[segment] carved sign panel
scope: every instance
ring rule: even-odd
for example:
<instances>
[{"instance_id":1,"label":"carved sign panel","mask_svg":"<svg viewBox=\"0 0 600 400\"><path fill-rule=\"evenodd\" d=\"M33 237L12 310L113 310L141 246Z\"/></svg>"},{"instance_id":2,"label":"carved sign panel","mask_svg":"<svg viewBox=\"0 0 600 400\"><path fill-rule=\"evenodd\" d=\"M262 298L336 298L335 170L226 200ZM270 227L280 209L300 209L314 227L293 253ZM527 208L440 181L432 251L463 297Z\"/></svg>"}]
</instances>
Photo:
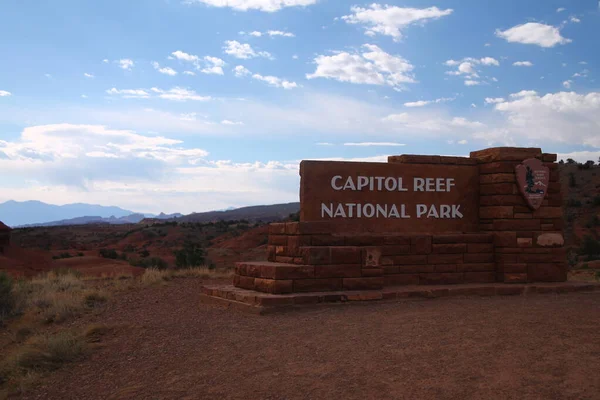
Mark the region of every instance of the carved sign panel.
<instances>
[{"instance_id":1,"label":"carved sign panel","mask_svg":"<svg viewBox=\"0 0 600 400\"><path fill-rule=\"evenodd\" d=\"M516 166L516 172L517 184L519 188L530 208L534 210L538 209L541 205L548 190L549 178L550 175L548 167L544 166L541 160L533 158L531 158L524 161L519 165Z\"/></svg>"}]
</instances>

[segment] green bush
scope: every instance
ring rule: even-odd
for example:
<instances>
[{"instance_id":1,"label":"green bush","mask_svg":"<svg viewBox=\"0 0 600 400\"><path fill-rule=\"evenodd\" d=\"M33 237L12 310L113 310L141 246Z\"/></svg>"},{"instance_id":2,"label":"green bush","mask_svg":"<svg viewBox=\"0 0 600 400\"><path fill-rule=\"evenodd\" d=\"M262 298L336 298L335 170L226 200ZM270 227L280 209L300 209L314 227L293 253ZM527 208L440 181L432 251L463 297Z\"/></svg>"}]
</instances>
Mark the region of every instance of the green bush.
<instances>
[{"instance_id":1,"label":"green bush","mask_svg":"<svg viewBox=\"0 0 600 400\"><path fill-rule=\"evenodd\" d=\"M104 248L99 250L100 257L112 259L116 259L118 258L118 254L116 250L112 249L104 249Z\"/></svg>"},{"instance_id":2,"label":"green bush","mask_svg":"<svg viewBox=\"0 0 600 400\"><path fill-rule=\"evenodd\" d=\"M570 172L572 173L569 173L569 187L576 187L577 185L576 179L574 173Z\"/></svg>"},{"instance_id":3,"label":"green bush","mask_svg":"<svg viewBox=\"0 0 600 400\"><path fill-rule=\"evenodd\" d=\"M152 268L160 270L168 269L168 263L160 257L152 257L150 258L146 258L135 260L131 260L130 263L133 266L145 268Z\"/></svg>"},{"instance_id":4,"label":"green bush","mask_svg":"<svg viewBox=\"0 0 600 400\"><path fill-rule=\"evenodd\" d=\"M4 272L0 272L0 325L2 325L4 320L12 313L15 305L15 300L13 292L13 279L9 275Z\"/></svg>"},{"instance_id":5,"label":"green bush","mask_svg":"<svg viewBox=\"0 0 600 400\"><path fill-rule=\"evenodd\" d=\"M582 205L581 201L580 200L572 199L572 198L567 201L567 206L570 207L581 207Z\"/></svg>"},{"instance_id":6,"label":"green bush","mask_svg":"<svg viewBox=\"0 0 600 400\"><path fill-rule=\"evenodd\" d=\"M175 250L174 253L176 259L175 263L178 268L187 268L199 266L203 265L205 262L205 253L201 246L195 243L186 242L183 248L179 250Z\"/></svg>"},{"instance_id":7,"label":"green bush","mask_svg":"<svg viewBox=\"0 0 600 400\"><path fill-rule=\"evenodd\" d=\"M600 242L589 235L586 235L583 240L583 241L578 254L587 256L588 260L592 260L600 258Z\"/></svg>"}]
</instances>

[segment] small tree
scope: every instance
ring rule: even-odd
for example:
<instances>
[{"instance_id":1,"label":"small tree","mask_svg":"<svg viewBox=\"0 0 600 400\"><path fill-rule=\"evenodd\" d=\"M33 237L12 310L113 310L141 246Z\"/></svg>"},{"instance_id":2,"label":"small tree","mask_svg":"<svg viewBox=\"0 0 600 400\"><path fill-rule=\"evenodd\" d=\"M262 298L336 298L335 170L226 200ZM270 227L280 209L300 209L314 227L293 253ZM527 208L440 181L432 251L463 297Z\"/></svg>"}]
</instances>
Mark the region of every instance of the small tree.
<instances>
[{"instance_id":1,"label":"small tree","mask_svg":"<svg viewBox=\"0 0 600 400\"><path fill-rule=\"evenodd\" d=\"M205 262L205 253L203 249L197 243L186 242L183 248L179 250L175 250L174 253L176 259L175 262L177 268L187 268L199 266L203 265Z\"/></svg>"},{"instance_id":2,"label":"small tree","mask_svg":"<svg viewBox=\"0 0 600 400\"><path fill-rule=\"evenodd\" d=\"M569 158L567 160L567 164L575 164L575 161L573 159Z\"/></svg>"},{"instance_id":3,"label":"small tree","mask_svg":"<svg viewBox=\"0 0 600 400\"><path fill-rule=\"evenodd\" d=\"M570 172L572 173L569 173L569 187L576 187L577 185L576 179L574 173Z\"/></svg>"}]
</instances>

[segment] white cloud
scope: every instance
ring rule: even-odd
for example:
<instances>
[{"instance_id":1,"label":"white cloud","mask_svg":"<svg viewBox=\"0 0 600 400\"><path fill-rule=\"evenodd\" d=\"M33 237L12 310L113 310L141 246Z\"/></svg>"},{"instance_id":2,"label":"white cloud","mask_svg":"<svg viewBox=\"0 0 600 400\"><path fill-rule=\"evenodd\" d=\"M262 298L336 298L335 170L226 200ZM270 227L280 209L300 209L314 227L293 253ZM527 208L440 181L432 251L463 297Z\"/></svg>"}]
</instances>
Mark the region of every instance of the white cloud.
<instances>
[{"instance_id":1,"label":"white cloud","mask_svg":"<svg viewBox=\"0 0 600 400\"><path fill-rule=\"evenodd\" d=\"M249 32L248 35L256 37L261 37L267 35L271 37L279 36L286 37L295 37L294 33L284 31L276 30L269 30L265 32L255 31ZM242 32L239 33L243 35L247 33L242 31Z\"/></svg>"},{"instance_id":2,"label":"white cloud","mask_svg":"<svg viewBox=\"0 0 600 400\"><path fill-rule=\"evenodd\" d=\"M361 47L365 49L361 54L352 54L345 52L338 52L331 56L319 55L313 60L317 65L316 72L306 75L307 79L320 78L329 78L344 82L359 84L386 85L398 90L403 89L403 84L416 82L411 72L414 68L412 64L403 58L386 53L376 45L366 44Z\"/></svg>"},{"instance_id":3,"label":"white cloud","mask_svg":"<svg viewBox=\"0 0 600 400\"><path fill-rule=\"evenodd\" d=\"M490 104L501 103L505 101L505 99L503 98L485 98L485 102L486 104Z\"/></svg>"},{"instance_id":4,"label":"white cloud","mask_svg":"<svg viewBox=\"0 0 600 400\"><path fill-rule=\"evenodd\" d=\"M444 65L452 67L457 67L457 69L453 71L447 71L446 74L456 76L464 76L465 80L465 85L472 86L481 84L481 82L475 79L480 79L480 72L476 66L499 66L500 64L497 59L490 57L477 58L467 57L460 60L455 60L451 59L446 61ZM493 81L496 78L492 78Z\"/></svg>"},{"instance_id":5,"label":"white cloud","mask_svg":"<svg viewBox=\"0 0 600 400\"><path fill-rule=\"evenodd\" d=\"M167 74L165 75L173 76L177 75L177 71L169 67L163 67L161 68L158 62L154 62L153 60L152 65L154 68L155 69L162 74Z\"/></svg>"},{"instance_id":6,"label":"white cloud","mask_svg":"<svg viewBox=\"0 0 600 400\"><path fill-rule=\"evenodd\" d=\"M84 94L83 95L82 93L81 98L85 98L83 99L88 98L88 96Z\"/></svg>"},{"instance_id":7,"label":"white cloud","mask_svg":"<svg viewBox=\"0 0 600 400\"><path fill-rule=\"evenodd\" d=\"M150 95L146 90L142 89L124 89L120 90L115 88L110 89L105 92L111 95L121 95L121 97L126 98L148 98L151 96Z\"/></svg>"},{"instance_id":8,"label":"white cloud","mask_svg":"<svg viewBox=\"0 0 600 400\"><path fill-rule=\"evenodd\" d=\"M169 100L178 101L185 101L189 100L200 101L207 101L212 98L209 96L202 96L198 95L195 91L179 87L175 87L167 91L155 88L150 89L154 92L158 93L158 97Z\"/></svg>"},{"instance_id":9,"label":"white cloud","mask_svg":"<svg viewBox=\"0 0 600 400\"><path fill-rule=\"evenodd\" d=\"M226 120L222 120L221 123L221 124L226 125L243 125L243 122L237 121Z\"/></svg>"},{"instance_id":10,"label":"white cloud","mask_svg":"<svg viewBox=\"0 0 600 400\"><path fill-rule=\"evenodd\" d=\"M434 132L449 132L456 128L477 129L485 128L485 124L478 121L470 121L463 117L443 118L439 116L432 116L417 114L405 113L391 114L383 118L382 121L390 126L398 128Z\"/></svg>"},{"instance_id":11,"label":"white cloud","mask_svg":"<svg viewBox=\"0 0 600 400\"><path fill-rule=\"evenodd\" d=\"M558 44L566 44L571 42L572 40L561 36L559 29L553 26L539 23L529 22L524 24L518 25L504 31L496 30L495 35L510 42L526 44L534 44L543 47L553 47Z\"/></svg>"},{"instance_id":12,"label":"white cloud","mask_svg":"<svg viewBox=\"0 0 600 400\"><path fill-rule=\"evenodd\" d=\"M316 144L316 145L321 146L333 146L333 144L328 142L319 142L317 143Z\"/></svg>"},{"instance_id":13,"label":"white cloud","mask_svg":"<svg viewBox=\"0 0 600 400\"><path fill-rule=\"evenodd\" d=\"M514 66L522 66L529 67L533 66L533 63L529 61L518 61L511 64Z\"/></svg>"},{"instance_id":14,"label":"white cloud","mask_svg":"<svg viewBox=\"0 0 600 400\"><path fill-rule=\"evenodd\" d=\"M176 59L189 62L196 62L200 61L198 56L189 54L179 50L176 51L171 53Z\"/></svg>"},{"instance_id":15,"label":"white cloud","mask_svg":"<svg viewBox=\"0 0 600 400\"><path fill-rule=\"evenodd\" d=\"M412 24L424 24L427 20L434 19L449 15L454 11L451 9L441 10L436 7L431 7L422 9L398 7L397 6L381 5L373 3L367 8L355 6L350 7L353 14L340 17L349 24L360 24L365 26L365 34L369 36L374 36L378 34L384 35L392 37L394 41L399 41L402 37L401 30Z\"/></svg>"},{"instance_id":16,"label":"white cloud","mask_svg":"<svg viewBox=\"0 0 600 400\"><path fill-rule=\"evenodd\" d=\"M298 86L296 82L292 82L273 76L263 76L259 74L253 74L251 78L267 82L271 86L280 88L289 89L297 88Z\"/></svg>"},{"instance_id":17,"label":"white cloud","mask_svg":"<svg viewBox=\"0 0 600 400\"><path fill-rule=\"evenodd\" d=\"M519 98L533 96L537 96L537 92L533 90L521 90L521 91L516 93L510 94L510 97L513 98Z\"/></svg>"},{"instance_id":18,"label":"white cloud","mask_svg":"<svg viewBox=\"0 0 600 400\"><path fill-rule=\"evenodd\" d=\"M600 151L576 151L578 152L562 153L557 153L558 160L563 160L565 161L570 158L578 162L584 163L589 160L597 162L600 157Z\"/></svg>"},{"instance_id":19,"label":"white cloud","mask_svg":"<svg viewBox=\"0 0 600 400\"><path fill-rule=\"evenodd\" d=\"M468 143L468 141L463 139L463 140L458 141L458 144L464 145Z\"/></svg>"},{"instance_id":20,"label":"white cloud","mask_svg":"<svg viewBox=\"0 0 600 400\"><path fill-rule=\"evenodd\" d=\"M567 89L571 88L571 84L574 82L571 80L567 80L562 83L563 87L567 88Z\"/></svg>"},{"instance_id":21,"label":"white cloud","mask_svg":"<svg viewBox=\"0 0 600 400\"><path fill-rule=\"evenodd\" d=\"M484 47L489 47L492 45L490 43L486 43L485 42Z\"/></svg>"},{"instance_id":22,"label":"white cloud","mask_svg":"<svg viewBox=\"0 0 600 400\"><path fill-rule=\"evenodd\" d=\"M572 78L573 77L587 77L589 73L589 70L587 69L585 69L580 72L573 74Z\"/></svg>"},{"instance_id":23,"label":"white cloud","mask_svg":"<svg viewBox=\"0 0 600 400\"><path fill-rule=\"evenodd\" d=\"M207 74L214 74L223 75L224 73L222 67L225 66L225 62L221 59L216 57L206 56L204 58L205 63L207 64L205 68L201 69L201 72Z\"/></svg>"},{"instance_id":24,"label":"white cloud","mask_svg":"<svg viewBox=\"0 0 600 400\"><path fill-rule=\"evenodd\" d=\"M184 2L188 4L200 3L215 7L229 7L239 11L257 10L267 12L274 12L286 7L303 7L315 4L318 0L185 0Z\"/></svg>"},{"instance_id":25,"label":"white cloud","mask_svg":"<svg viewBox=\"0 0 600 400\"><path fill-rule=\"evenodd\" d=\"M200 96L195 91L179 87L175 87L169 90L165 90L153 87L149 90L143 89L127 89L121 90L114 88L107 90L106 92L111 95L119 95L124 98L149 98L155 96L163 99L177 101L188 101L186 100L205 101L210 100L211 96Z\"/></svg>"},{"instance_id":26,"label":"white cloud","mask_svg":"<svg viewBox=\"0 0 600 400\"><path fill-rule=\"evenodd\" d=\"M105 63L109 63L109 60L107 59L103 59L102 62Z\"/></svg>"},{"instance_id":27,"label":"white cloud","mask_svg":"<svg viewBox=\"0 0 600 400\"><path fill-rule=\"evenodd\" d=\"M298 55L292 55L292 59L298 59Z\"/></svg>"},{"instance_id":28,"label":"white cloud","mask_svg":"<svg viewBox=\"0 0 600 400\"><path fill-rule=\"evenodd\" d=\"M251 74L251 73L248 69L241 65L237 65L233 70L235 76L238 77L242 77Z\"/></svg>"},{"instance_id":29,"label":"white cloud","mask_svg":"<svg viewBox=\"0 0 600 400\"><path fill-rule=\"evenodd\" d=\"M580 23L581 21L580 19L574 16L571 16L569 20L570 20L570 22L576 23Z\"/></svg>"},{"instance_id":30,"label":"white cloud","mask_svg":"<svg viewBox=\"0 0 600 400\"><path fill-rule=\"evenodd\" d=\"M579 64L583 65L587 65L587 62L585 61L580 61Z\"/></svg>"},{"instance_id":31,"label":"white cloud","mask_svg":"<svg viewBox=\"0 0 600 400\"><path fill-rule=\"evenodd\" d=\"M560 7L561 8L557 8L556 12L558 13L562 12L566 10L566 8Z\"/></svg>"},{"instance_id":32,"label":"white cloud","mask_svg":"<svg viewBox=\"0 0 600 400\"><path fill-rule=\"evenodd\" d=\"M405 144L393 142L348 142L343 144L345 146L355 146L364 147L383 146L388 147L405 146Z\"/></svg>"},{"instance_id":33,"label":"white cloud","mask_svg":"<svg viewBox=\"0 0 600 400\"><path fill-rule=\"evenodd\" d=\"M134 64L133 60L129 59L121 59L116 62L119 64L119 67L125 70L130 70L133 68Z\"/></svg>"},{"instance_id":34,"label":"white cloud","mask_svg":"<svg viewBox=\"0 0 600 400\"><path fill-rule=\"evenodd\" d=\"M431 104L437 103L441 103L455 100L455 98L438 98L438 99L426 101L420 100L421 101L409 102L404 103L405 108L406 107L422 107Z\"/></svg>"},{"instance_id":35,"label":"white cloud","mask_svg":"<svg viewBox=\"0 0 600 400\"><path fill-rule=\"evenodd\" d=\"M249 44L245 43L243 44L237 41L233 40L227 40L223 49L225 53L233 56L240 59L247 59L251 58L260 57L271 58L271 54L265 51L256 52Z\"/></svg>"},{"instance_id":36,"label":"white cloud","mask_svg":"<svg viewBox=\"0 0 600 400\"><path fill-rule=\"evenodd\" d=\"M84 77L89 78L94 78L94 75L89 73L84 73Z\"/></svg>"},{"instance_id":37,"label":"white cloud","mask_svg":"<svg viewBox=\"0 0 600 400\"><path fill-rule=\"evenodd\" d=\"M208 153L201 148L188 147L180 140L159 136L143 135L130 130L119 130L99 125L56 124L26 127L17 140L1 143L6 158L0 159L0 169L23 182L23 186L3 185L2 199L29 200L33 198L55 204L81 202L120 206L142 212L178 212L187 213L219 209L230 205L237 206L265 204L266 199L275 203L297 201L298 163L285 163L276 161L237 163L226 160L207 160Z\"/></svg>"},{"instance_id":38,"label":"white cloud","mask_svg":"<svg viewBox=\"0 0 600 400\"><path fill-rule=\"evenodd\" d=\"M0 90L0 97L7 97L12 95L12 93L4 90Z\"/></svg>"},{"instance_id":39,"label":"white cloud","mask_svg":"<svg viewBox=\"0 0 600 400\"><path fill-rule=\"evenodd\" d=\"M538 140L545 144L548 140L572 144L585 145L600 148L600 101L600 92L591 92L587 94L579 94L575 92L563 92L551 93L541 96L532 91L523 91L513 96L514 100L497 104L494 108L507 116L507 125L505 129L521 140Z\"/></svg>"},{"instance_id":40,"label":"white cloud","mask_svg":"<svg viewBox=\"0 0 600 400\"><path fill-rule=\"evenodd\" d=\"M195 76L196 74L195 72L186 70L186 71L183 72L184 75Z\"/></svg>"}]
</instances>

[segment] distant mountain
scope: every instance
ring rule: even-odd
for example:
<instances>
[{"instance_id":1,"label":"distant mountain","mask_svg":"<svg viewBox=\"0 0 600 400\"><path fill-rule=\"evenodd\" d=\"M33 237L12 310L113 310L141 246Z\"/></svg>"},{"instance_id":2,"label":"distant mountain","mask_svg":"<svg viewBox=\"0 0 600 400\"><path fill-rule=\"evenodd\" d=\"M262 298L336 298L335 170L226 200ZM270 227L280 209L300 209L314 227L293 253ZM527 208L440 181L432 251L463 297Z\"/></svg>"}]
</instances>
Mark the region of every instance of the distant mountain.
<instances>
[{"instance_id":1,"label":"distant mountain","mask_svg":"<svg viewBox=\"0 0 600 400\"><path fill-rule=\"evenodd\" d=\"M127 210L117 207L96 205L81 203L69 204L60 206L48 204L38 201L29 201L19 202L11 200L0 204L0 221L11 227L23 225L48 223L47 222L64 220L86 216L96 216L99 218L120 218L135 214L133 211ZM84 217L87 218L96 218L96 217Z\"/></svg>"},{"instance_id":2,"label":"distant mountain","mask_svg":"<svg viewBox=\"0 0 600 400\"><path fill-rule=\"evenodd\" d=\"M118 218L112 216L108 218L103 218L99 216L86 216L56 221L42 223L21 225L20 228L28 227L47 226L81 225L88 224L134 224L139 222L146 217L144 214L132 214L130 215Z\"/></svg>"},{"instance_id":3,"label":"distant mountain","mask_svg":"<svg viewBox=\"0 0 600 400\"><path fill-rule=\"evenodd\" d=\"M190 214L176 219L179 222L213 222L221 220L240 220L244 219L250 222L272 222L287 218L290 214L298 212L300 208L300 202L270 205L252 206L232 209L225 211L214 211Z\"/></svg>"}]
</instances>

